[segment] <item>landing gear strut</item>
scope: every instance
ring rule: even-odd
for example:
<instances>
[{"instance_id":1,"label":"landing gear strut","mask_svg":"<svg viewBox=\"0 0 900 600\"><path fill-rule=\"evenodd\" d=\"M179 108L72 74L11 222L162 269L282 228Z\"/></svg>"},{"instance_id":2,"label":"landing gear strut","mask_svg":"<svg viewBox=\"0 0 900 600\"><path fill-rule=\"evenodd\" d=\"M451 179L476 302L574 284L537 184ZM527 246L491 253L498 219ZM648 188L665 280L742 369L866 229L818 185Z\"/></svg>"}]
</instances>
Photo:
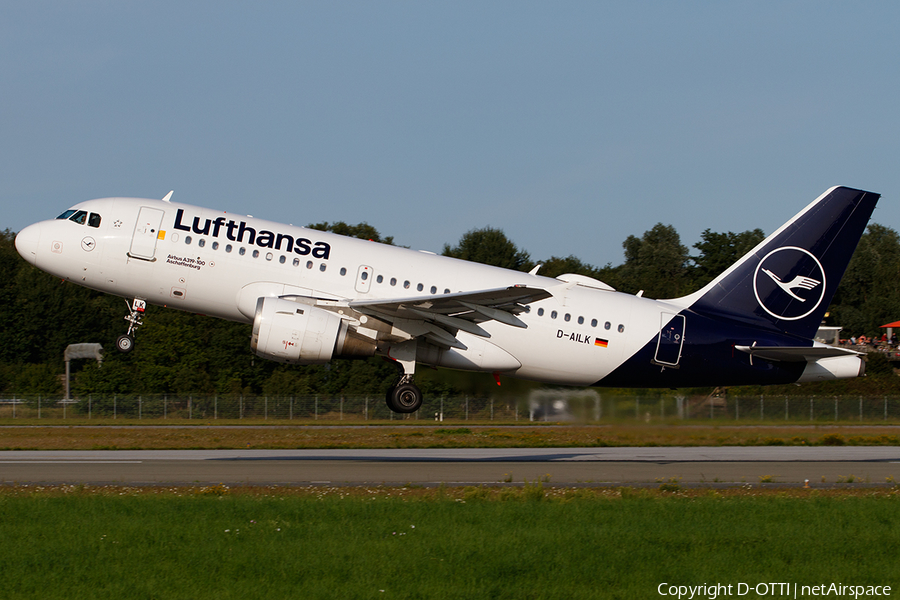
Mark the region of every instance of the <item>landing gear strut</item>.
<instances>
[{"instance_id":1,"label":"landing gear strut","mask_svg":"<svg viewBox=\"0 0 900 600\"><path fill-rule=\"evenodd\" d=\"M118 337L116 341L116 346L119 351L123 353L128 353L134 348L134 339L133 334L139 326L143 325L142 317L146 307L146 301L135 298L129 308L129 315L124 318L129 324L127 333Z\"/></svg>"}]
</instances>

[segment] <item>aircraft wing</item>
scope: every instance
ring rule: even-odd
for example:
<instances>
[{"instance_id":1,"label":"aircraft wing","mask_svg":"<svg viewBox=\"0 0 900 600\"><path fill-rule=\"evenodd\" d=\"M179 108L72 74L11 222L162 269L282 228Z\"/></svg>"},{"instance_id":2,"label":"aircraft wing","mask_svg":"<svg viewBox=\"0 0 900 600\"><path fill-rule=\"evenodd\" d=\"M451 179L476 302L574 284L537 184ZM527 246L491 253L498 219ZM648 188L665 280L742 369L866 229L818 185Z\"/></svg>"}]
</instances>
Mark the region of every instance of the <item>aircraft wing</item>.
<instances>
[{"instance_id":1,"label":"aircraft wing","mask_svg":"<svg viewBox=\"0 0 900 600\"><path fill-rule=\"evenodd\" d=\"M813 362L824 358L853 355L859 355L860 353L852 350L831 346L824 345L820 346L800 347L762 346L734 346L738 350L748 353L752 356L768 360L788 362Z\"/></svg>"},{"instance_id":2,"label":"aircraft wing","mask_svg":"<svg viewBox=\"0 0 900 600\"><path fill-rule=\"evenodd\" d=\"M424 336L443 346L465 348L456 338L457 331L462 330L481 337L491 337L479 324L492 319L516 327L527 327L516 315L527 310L522 305L551 297L551 293L546 290L524 286L511 286L503 288L398 299L370 300L350 300L349 307L359 312L390 323L396 328L411 337Z\"/></svg>"}]
</instances>

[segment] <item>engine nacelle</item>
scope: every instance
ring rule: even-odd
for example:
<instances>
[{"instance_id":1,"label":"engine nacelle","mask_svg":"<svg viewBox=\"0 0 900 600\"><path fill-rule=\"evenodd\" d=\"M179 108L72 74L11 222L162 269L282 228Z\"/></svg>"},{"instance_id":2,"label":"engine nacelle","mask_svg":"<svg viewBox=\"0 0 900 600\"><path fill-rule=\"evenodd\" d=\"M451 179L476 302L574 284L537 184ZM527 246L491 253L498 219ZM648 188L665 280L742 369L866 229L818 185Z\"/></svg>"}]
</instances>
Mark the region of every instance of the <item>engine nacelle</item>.
<instances>
[{"instance_id":1,"label":"engine nacelle","mask_svg":"<svg viewBox=\"0 0 900 600\"><path fill-rule=\"evenodd\" d=\"M372 356L376 350L374 341L361 340L359 336L353 336L346 322L334 313L309 305L273 297L260 297L257 302L251 339L251 346L256 355L275 361L296 364L324 364L337 356L350 357Z\"/></svg>"}]
</instances>

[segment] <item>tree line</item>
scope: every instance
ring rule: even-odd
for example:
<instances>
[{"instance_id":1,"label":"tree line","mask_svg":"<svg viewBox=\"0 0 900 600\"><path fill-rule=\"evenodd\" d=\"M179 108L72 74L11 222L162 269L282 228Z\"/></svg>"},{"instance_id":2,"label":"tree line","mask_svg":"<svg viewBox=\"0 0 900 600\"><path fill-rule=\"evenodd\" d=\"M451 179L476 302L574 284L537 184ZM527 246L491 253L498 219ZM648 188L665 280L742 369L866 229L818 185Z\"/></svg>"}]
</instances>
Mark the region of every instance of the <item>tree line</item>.
<instances>
[{"instance_id":1,"label":"tree line","mask_svg":"<svg viewBox=\"0 0 900 600\"><path fill-rule=\"evenodd\" d=\"M102 366L86 361L73 364L73 393L271 395L382 395L397 377L395 366L378 357L363 360L334 360L330 364L301 367L274 363L254 356L249 348L250 326L151 306L133 352L123 355L114 350L114 340L125 331L126 300L63 282L27 264L14 249L14 231L0 231L0 393L60 395L64 348L71 343L98 342L108 349ZM599 279L620 291L633 294L643 290L644 297L669 298L684 295L705 285L764 238L762 230L721 233L707 229L689 251L673 226L659 223L640 236L629 235L623 243L625 259L621 265L594 266L573 255L535 261L499 229L487 227L467 231L456 245L444 245L443 255L527 272L540 262L540 275L552 277L571 272ZM882 335L881 324L900 319L900 302L895 285L900 278L900 237L894 229L873 223L868 227L836 293L827 317L828 323L843 326L845 335ZM491 375L420 369L416 379L425 394L487 393L495 385ZM310 227L389 244L395 242L368 224L322 223ZM524 382L509 382L504 389L508 392L532 385Z\"/></svg>"}]
</instances>

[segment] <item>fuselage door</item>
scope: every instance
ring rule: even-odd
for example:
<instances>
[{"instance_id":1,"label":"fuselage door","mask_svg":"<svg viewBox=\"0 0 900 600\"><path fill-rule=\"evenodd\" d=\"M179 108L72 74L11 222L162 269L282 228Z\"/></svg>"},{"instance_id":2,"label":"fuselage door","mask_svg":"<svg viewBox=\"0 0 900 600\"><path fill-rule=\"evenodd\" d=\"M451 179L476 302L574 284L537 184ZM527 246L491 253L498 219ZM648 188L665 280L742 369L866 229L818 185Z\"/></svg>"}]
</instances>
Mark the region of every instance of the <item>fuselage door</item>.
<instances>
[{"instance_id":1,"label":"fuselage door","mask_svg":"<svg viewBox=\"0 0 900 600\"><path fill-rule=\"evenodd\" d=\"M373 274L373 269L370 267L365 265L361 265L358 270L355 288L357 292L364 293L368 293L371 286L371 282Z\"/></svg>"},{"instance_id":2,"label":"fuselage door","mask_svg":"<svg viewBox=\"0 0 900 600\"><path fill-rule=\"evenodd\" d=\"M684 315L677 315L670 313L661 313L661 328L659 333L657 347L654 362L662 365L674 367L678 365L680 359L684 337L685 319Z\"/></svg>"},{"instance_id":3,"label":"fuselage door","mask_svg":"<svg viewBox=\"0 0 900 600\"><path fill-rule=\"evenodd\" d=\"M129 256L133 258L137 258L145 260L153 260L155 255L155 251L160 229L161 222L164 215L164 211L156 208L146 207L141 207L134 231Z\"/></svg>"}]
</instances>

